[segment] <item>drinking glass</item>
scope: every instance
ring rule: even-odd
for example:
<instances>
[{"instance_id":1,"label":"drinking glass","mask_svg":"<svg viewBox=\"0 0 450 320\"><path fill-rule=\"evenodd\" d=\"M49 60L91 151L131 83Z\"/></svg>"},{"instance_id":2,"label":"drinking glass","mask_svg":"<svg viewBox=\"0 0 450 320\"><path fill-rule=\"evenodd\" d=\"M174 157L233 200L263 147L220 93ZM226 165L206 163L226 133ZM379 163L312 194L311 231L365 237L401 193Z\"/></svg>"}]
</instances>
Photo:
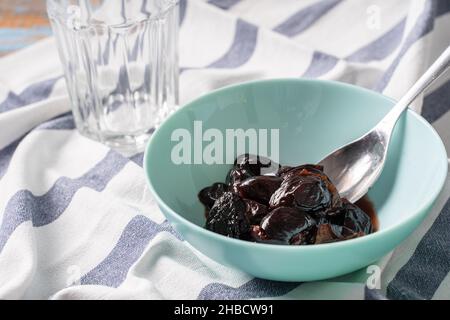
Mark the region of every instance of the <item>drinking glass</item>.
<instances>
[{"instance_id":1,"label":"drinking glass","mask_svg":"<svg viewBox=\"0 0 450 320\"><path fill-rule=\"evenodd\" d=\"M61 59L76 126L81 134L126 152L141 151L156 126L176 108L178 101L178 51L177 47L178 21L178 0L47 0L47 9Z\"/></svg>"}]
</instances>

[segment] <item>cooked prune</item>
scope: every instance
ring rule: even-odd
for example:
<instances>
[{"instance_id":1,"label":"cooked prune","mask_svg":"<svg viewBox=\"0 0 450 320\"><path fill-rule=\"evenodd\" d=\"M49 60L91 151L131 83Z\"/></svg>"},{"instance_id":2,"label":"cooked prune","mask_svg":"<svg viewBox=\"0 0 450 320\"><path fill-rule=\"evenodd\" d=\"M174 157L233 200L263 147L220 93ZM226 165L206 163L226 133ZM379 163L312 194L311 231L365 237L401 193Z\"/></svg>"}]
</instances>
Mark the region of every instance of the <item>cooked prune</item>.
<instances>
[{"instance_id":1,"label":"cooked prune","mask_svg":"<svg viewBox=\"0 0 450 320\"><path fill-rule=\"evenodd\" d=\"M276 174L277 176L282 177L288 172L291 170L292 170L293 167L289 166L281 166L278 170Z\"/></svg>"},{"instance_id":2,"label":"cooked prune","mask_svg":"<svg viewBox=\"0 0 450 320\"><path fill-rule=\"evenodd\" d=\"M344 199L342 208L338 208L332 211L333 213L327 217L328 220L324 219L318 226L315 243L317 244L349 239L359 237L372 232L373 230L372 224L369 216L358 207Z\"/></svg>"},{"instance_id":3,"label":"cooked prune","mask_svg":"<svg viewBox=\"0 0 450 320\"><path fill-rule=\"evenodd\" d=\"M308 213L318 213L327 209L331 206L331 195L324 181L315 175L301 175L297 176L291 176L282 182L280 188L275 191L270 200L270 207L293 206L302 210Z\"/></svg>"},{"instance_id":4,"label":"cooked prune","mask_svg":"<svg viewBox=\"0 0 450 320\"><path fill-rule=\"evenodd\" d=\"M245 168L233 167L228 173L226 179L226 184L232 188L239 184L243 181L253 176L253 175L249 170Z\"/></svg>"},{"instance_id":5,"label":"cooked prune","mask_svg":"<svg viewBox=\"0 0 450 320\"><path fill-rule=\"evenodd\" d=\"M336 224L343 226L342 235L345 237L354 234L362 233L363 234L367 234L371 233L373 228L370 217L363 211L355 205L344 199L342 208L340 213L332 217L332 221Z\"/></svg>"},{"instance_id":6,"label":"cooked prune","mask_svg":"<svg viewBox=\"0 0 450 320\"><path fill-rule=\"evenodd\" d=\"M227 185L223 183L217 182L212 185L201 190L198 195L199 200L203 203L208 210L213 206L215 201L222 196L223 193L228 190L228 186Z\"/></svg>"},{"instance_id":7,"label":"cooked prune","mask_svg":"<svg viewBox=\"0 0 450 320\"><path fill-rule=\"evenodd\" d=\"M315 234L315 228L311 226L311 228L304 230L297 234L292 237L288 244L293 245L304 245L314 243L313 238ZM269 238L263 229L258 225L253 225L250 234L250 239L255 240L253 241L271 244L287 244L278 240Z\"/></svg>"},{"instance_id":8,"label":"cooked prune","mask_svg":"<svg viewBox=\"0 0 450 320\"><path fill-rule=\"evenodd\" d=\"M331 196L331 203L330 207L340 207L342 203L338 191L334 185L323 171L323 166L319 165L305 164L307 165L302 165L294 167L279 174L284 180L288 180L294 177L309 176L315 176L322 180L329 192Z\"/></svg>"},{"instance_id":9,"label":"cooked prune","mask_svg":"<svg viewBox=\"0 0 450 320\"><path fill-rule=\"evenodd\" d=\"M311 228L315 225L315 221L307 214L296 208L290 207L280 207L273 210L266 216L262 220L260 224L261 227L264 231L265 236L269 239L285 244L290 244L292 240L299 241L293 236L297 236L300 233Z\"/></svg>"},{"instance_id":10,"label":"cooked prune","mask_svg":"<svg viewBox=\"0 0 450 320\"><path fill-rule=\"evenodd\" d=\"M280 165L265 158L252 155L245 154L237 158L226 178L226 184L216 183L209 187L202 189L198 196L206 209L206 228L226 236L251 241L275 244L304 245L326 243L351 239L376 231L377 221L373 205L366 199L362 199L355 205L346 200L341 198L336 188L324 172L324 168L319 165L306 164L294 167Z\"/></svg>"},{"instance_id":11,"label":"cooked prune","mask_svg":"<svg viewBox=\"0 0 450 320\"><path fill-rule=\"evenodd\" d=\"M354 203L357 207L361 209L363 212L369 216L372 227L371 231L372 233L378 230L379 224L378 226L378 221L374 204L372 202L367 195L366 195Z\"/></svg>"},{"instance_id":12,"label":"cooked prune","mask_svg":"<svg viewBox=\"0 0 450 320\"><path fill-rule=\"evenodd\" d=\"M307 164L303 165L302 165L294 167L287 166L283 166L278 170L277 175L283 178L288 178L288 176L295 175L308 174L310 173L323 174L323 166L319 165Z\"/></svg>"},{"instance_id":13,"label":"cooked prune","mask_svg":"<svg viewBox=\"0 0 450 320\"><path fill-rule=\"evenodd\" d=\"M290 245L302 245L313 244L315 241L316 234L317 230L317 226L314 226L301 232L293 236L290 241Z\"/></svg>"},{"instance_id":14,"label":"cooked prune","mask_svg":"<svg viewBox=\"0 0 450 320\"><path fill-rule=\"evenodd\" d=\"M270 174L275 174L280 167L279 164L266 157L249 154L244 154L237 157L234 163L234 167L245 168L251 171L253 175L257 176L261 175Z\"/></svg>"},{"instance_id":15,"label":"cooked prune","mask_svg":"<svg viewBox=\"0 0 450 320\"><path fill-rule=\"evenodd\" d=\"M353 232L349 229L344 226L337 225L328 223L318 225L317 231L314 244L328 243L331 242L347 240L363 236L366 234L362 232Z\"/></svg>"},{"instance_id":16,"label":"cooked prune","mask_svg":"<svg viewBox=\"0 0 450 320\"><path fill-rule=\"evenodd\" d=\"M276 176L256 176L247 179L242 182L236 186L236 192L243 198L254 200L264 204L269 204L272 194L279 188L282 182L282 179Z\"/></svg>"},{"instance_id":17,"label":"cooked prune","mask_svg":"<svg viewBox=\"0 0 450 320\"><path fill-rule=\"evenodd\" d=\"M341 237L342 239L341 234L340 227L332 224L330 223L322 223L317 226L317 230L315 236L314 243L317 244L333 242L339 240Z\"/></svg>"},{"instance_id":18,"label":"cooked prune","mask_svg":"<svg viewBox=\"0 0 450 320\"><path fill-rule=\"evenodd\" d=\"M249 222L253 225L259 224L262 218L269 212L267 206L260 203L256 201L248 199L244 199L245 202L247 206L246 211L246 215Z\"/></svg>"},{"instance_id":19,"label":"cooked prune","mask_svg":"<svg viewBox=\"0 0 450 320\"><path fill-rule=\"evenodd\" d=\"M259 242L272 243L276 244L279 242L269 239L269 238L265 233L263 229L259 226L261 225L254 225L251 227L250 234L251 237L254 241Z\"/></svg>"},{"instance_id":20,"label":"cooked prune","mask_svg":"<svg viewBox=\"0 0 450 320\"><path fill-rule=\"evenodd\" d=\"M206 222L206 228L217 233L234 238L244 238L250 232L250 225L246 215L247 205L239 196L231 192L225 192L221 197L216 200L209 212L209 215Z\"/></svg>"}]
</instances>

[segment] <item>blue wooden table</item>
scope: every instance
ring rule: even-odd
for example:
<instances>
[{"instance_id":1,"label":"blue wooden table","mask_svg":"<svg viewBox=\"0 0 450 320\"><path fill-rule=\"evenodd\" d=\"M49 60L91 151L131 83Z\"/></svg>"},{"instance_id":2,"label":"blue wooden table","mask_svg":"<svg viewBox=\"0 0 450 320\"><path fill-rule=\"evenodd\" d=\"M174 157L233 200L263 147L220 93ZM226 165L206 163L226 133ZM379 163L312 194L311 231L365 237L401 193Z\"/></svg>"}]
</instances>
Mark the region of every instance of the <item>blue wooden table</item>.
<instances>
[{"instance_id":1,"label":"blue wooden table","mask_svg":"<svg viewBox=\"0 0 450 320\"><path fill-rule=\"evenodd\" d=\"M51 29L47 18L46 11L45 0L0 0L0 57L29 45L38 40L51 35Z\"/></svg>"}]
</instances>

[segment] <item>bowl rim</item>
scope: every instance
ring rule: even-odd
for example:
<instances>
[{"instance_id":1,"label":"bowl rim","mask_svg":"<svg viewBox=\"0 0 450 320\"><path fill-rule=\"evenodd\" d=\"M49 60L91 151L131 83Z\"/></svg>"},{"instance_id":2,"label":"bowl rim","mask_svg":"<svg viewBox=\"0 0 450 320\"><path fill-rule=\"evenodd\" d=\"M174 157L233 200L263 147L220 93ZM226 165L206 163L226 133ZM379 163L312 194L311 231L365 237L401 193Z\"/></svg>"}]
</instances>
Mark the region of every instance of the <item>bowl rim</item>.
<instances>
[{"instance_id":1,"label":"bowl rim","mask_svg":"<svg viewBox=\"0 0 450 320\"><path fill-rule=\"evenodd\" d=\"M448 174L448 168L450 164L445 147L439 135L429 122L416 112L408 108L405 112L409 113L425 126L437 140L440 149L440 156L445 159L444 171L438 182L438 187L430 195L426 201L420 206L408 217L401 222L390 226L386 228L364 236L343 241L319 244L299 246L285 245L254 242L228 237L208 230L192 222L185 218L170 207L163 201L154 187L152 181L147 165L149 157L150 151L153 147L153 143L159 135L160 129L166 125L178 114L184 112L184 109L191 107L215 94L224 92L238 88L263 83L285 82L300 83L315 83L355 90L363 92L380 97L395 104L396 100L375 91L362 87L351 84L331 80L296 78L272 78L267 79L247 81L228 85L208 92L182 106L168 117L155 131L147 143L144 153L143 164L147 184L158 205L174 218L184 223L206 237L212 237L218 241L222 241L231 245L241 245L250 249L271 249L293 251L325 250L332 248L347 247L364 243L368 241L375 241L379 238L383 237L396 231L409 222L418 219L422 222L437 199L443 188Z\"/></svg>"}]
</instances>

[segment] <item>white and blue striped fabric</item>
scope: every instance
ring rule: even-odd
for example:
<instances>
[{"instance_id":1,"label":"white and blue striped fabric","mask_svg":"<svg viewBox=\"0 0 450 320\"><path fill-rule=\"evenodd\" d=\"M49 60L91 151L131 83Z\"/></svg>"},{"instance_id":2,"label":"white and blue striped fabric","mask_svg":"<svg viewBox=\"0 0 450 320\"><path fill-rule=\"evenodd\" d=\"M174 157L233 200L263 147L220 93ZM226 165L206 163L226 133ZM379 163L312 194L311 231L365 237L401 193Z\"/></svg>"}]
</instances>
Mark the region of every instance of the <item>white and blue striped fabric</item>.
<instances>
[{"instance_id":1,"label":"white and blue striped fabric","mask_svg":"<svg viewBox=\"0 0 450 320\"><path fill-rule=\"evenodd\" d=\"M369 275L365 269L331 280L309 283L286 283L262 280L218 264L197 252L175 232L161 214L147 189L142 168L142 154L127 158L100 144L80 136L75 129L54 40L50 38L0 60L0 298L15 299L261 299L271 298L304 299L450 299L450 179L427 219L414 234L378 263L382 270L380 289L368 289L365 282ZM343 81L372 89L398 99L450 43L450 0L444 0L239 0L189 0L180 2L180 97L183 104L213 89L242 81L275 77L310 77ZM450 76L448 73L411 107L432 123L450 150Z\"/></svg>"}]
</instances>

